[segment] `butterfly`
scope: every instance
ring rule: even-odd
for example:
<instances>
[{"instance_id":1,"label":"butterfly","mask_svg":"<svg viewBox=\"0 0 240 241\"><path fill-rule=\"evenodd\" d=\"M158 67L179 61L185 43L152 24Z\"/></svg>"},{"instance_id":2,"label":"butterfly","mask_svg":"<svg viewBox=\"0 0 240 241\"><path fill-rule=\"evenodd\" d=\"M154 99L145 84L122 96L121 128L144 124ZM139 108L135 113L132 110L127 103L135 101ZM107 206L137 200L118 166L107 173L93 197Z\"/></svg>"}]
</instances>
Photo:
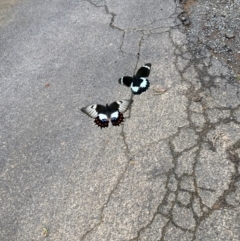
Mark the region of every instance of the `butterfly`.
<instances>
[{"instance_id":1,"label":"butterfly","mask_svg":"<svg viewBox=\"0 0 240 241\"><path fill-rule=\"evenodd\" d=\"M118 80L119 84L122 84L128 87L130 87L133 94L138 95L147 90L150 85L149 80L145 78L148 77L150 73L151 67L151 63L147 63L141 67L133 77L129 76L125 76L121 78Z\"/></svg>"},{"instance_id":2,"label":"butterfly","mask_svg":"<svg viewBox=\"0 0 240 241\"><path fill-rule=\"evenodd\" d=\"M97 125L102 128L108 127L109 121L111 120L113 126L119 126L121 122L123 122L124 117L123 114L129 107L132 104L133 100L119 100L121 101L116 101L110 104L111 105L106 104L106 106L95 104L82 108L81 111L88 115L90 117L95 119L94 121L96 125Z\"/></svg>"}]
</instances>

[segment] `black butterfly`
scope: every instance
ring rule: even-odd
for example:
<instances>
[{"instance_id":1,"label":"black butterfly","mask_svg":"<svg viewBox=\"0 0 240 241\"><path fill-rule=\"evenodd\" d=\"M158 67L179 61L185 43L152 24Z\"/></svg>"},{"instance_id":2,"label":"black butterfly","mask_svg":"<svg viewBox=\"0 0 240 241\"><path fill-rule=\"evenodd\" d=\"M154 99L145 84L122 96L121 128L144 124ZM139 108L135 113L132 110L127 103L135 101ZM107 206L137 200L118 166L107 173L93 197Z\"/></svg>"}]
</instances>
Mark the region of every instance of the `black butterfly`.
<instances>
[{"instance_id":1,"label":"black butterfly","mask_svg":"<svg viewBox=\"0 0 240 241\"><path fill-rule=\"evenodd\" d=\"M150 85L149 80L145 78L148 77L150 73L151 68L151 64L149 63L147 63L139 69L135 75L133 77L129 76L125 76L121 78L118 80L119 84L121 84L126 85L126 86L131 88L132 93L138 95L147 90Z\"/></svg>"},{"instance_id":2,"label":"black butterfly","mask_svg":"<svg viewBox=\"0 0 240 241\"><path fill-rule=\"evenodd\" d=\"M132 103L134 101L132 100L119 100L121 101L116 101L110 104L111 105L106 104L106 106L95 104L83 108L80 110L92 118L95 118L95 124L102 128L108 127L109 121L110 119L111 121L113 126L118 126L122 122L124 118L122 113L124 113Z\"/></svg>"}]
</instances>

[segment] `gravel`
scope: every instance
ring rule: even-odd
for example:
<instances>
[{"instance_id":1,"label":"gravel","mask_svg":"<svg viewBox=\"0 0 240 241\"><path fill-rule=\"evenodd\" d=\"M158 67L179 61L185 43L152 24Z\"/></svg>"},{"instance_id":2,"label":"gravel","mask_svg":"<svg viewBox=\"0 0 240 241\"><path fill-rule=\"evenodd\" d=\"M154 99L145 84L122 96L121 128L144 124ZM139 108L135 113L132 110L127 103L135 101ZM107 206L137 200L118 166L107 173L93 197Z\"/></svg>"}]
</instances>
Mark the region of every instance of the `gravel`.
<instances>
[{"instance_id":1,"label":"gravel","mask_svg":"<svg viewBox=\"0 0 240 241\"><path fill-rule=\"evenodd\" d=\"M188 18L187 25L190 27L186 27L188 38L190 42L190 47L196 51L199 51L206 48L215 56L232 68L234 77L236 81L240 81L240 10L240 0L203 0L199 1L189 0L181 1L184 5L184 12L179 15L179 19L184 23Z\"/></svg>"}]
</instances>

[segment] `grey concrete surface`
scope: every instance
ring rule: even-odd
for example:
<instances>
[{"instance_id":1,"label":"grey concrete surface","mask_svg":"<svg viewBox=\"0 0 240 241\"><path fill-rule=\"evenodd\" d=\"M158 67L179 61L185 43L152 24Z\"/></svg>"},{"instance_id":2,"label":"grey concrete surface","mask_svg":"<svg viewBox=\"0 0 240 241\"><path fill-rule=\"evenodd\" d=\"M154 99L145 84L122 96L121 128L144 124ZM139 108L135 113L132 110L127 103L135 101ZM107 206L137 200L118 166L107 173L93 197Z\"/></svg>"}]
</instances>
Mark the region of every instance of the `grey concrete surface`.
<instances>
[{"instance_id":1,"label":"grey concrete surface","mask_svg":"<svg viewBox=\"0 0 240 241\"><path fill-rule=\"evenodd\" d=\"M60 0L46 1L14 0L0 2L0 124L0 241L81 240L85 241L114 240L150 241L189 240L222 240L240 241L240 166L240 107L237 60L238 54L234 55L234 65L230 65L202 41L198 41L199 34L205 20L205 9L209 1L144 1L76 0L66 1ZM82 113L80 108L89 104L98 103L105 104L115 100L130 98L130 90L117 83L118 78L127 74L133 74L143 63L152 62L152 70L150 76L151 88L145 93L134 97L134 102L122 126L101 129L94 125L93 120ZM220 8L209 12L209 28L220 22L220 16L216 22L216 14L222 15L220 9L229 7L225 15L232 13L235 17L239 1L214 1ZM238 51L235 23L229 26L227 41L231 41L231 50ZM224 21L233 21L229 15ZM199 36L204 40L209 36Z\"/></svg>"}]
</instances>

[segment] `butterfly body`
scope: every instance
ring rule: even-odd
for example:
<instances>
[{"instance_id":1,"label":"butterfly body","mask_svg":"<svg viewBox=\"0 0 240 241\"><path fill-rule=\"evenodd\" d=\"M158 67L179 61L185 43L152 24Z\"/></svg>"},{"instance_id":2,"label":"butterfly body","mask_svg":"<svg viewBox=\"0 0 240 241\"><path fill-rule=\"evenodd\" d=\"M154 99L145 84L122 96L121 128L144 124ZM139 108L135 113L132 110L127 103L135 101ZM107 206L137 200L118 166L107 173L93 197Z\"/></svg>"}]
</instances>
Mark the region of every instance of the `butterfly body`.
<instances>
[{"instance_id":1,"label":"butterfly body","mask_svg":"<svg viewBox=\"0 0 240 241\"><path fill-rule=\"evenodd\" d=\"M102 128L108 127L109 121L111 121L113 126L119 126L121 122L123 122L124 116L123 118L123 113L126 111L133 101L131 100L119 100L121 101L116 101L110 104L111 105L106 104L106 106L95 104L85 107L81 109L82 111L83 112L92 118L96 119L94 120L95 124Z\"/></svg>"},{"instance_id":2,"label":"butterfly body","mask_svg":"<svg viewBox=\"0 0 240 241\"><path fill-rule=\"evenodd\" d=\"M118 80L119 84L122 84L128 87L130 87L133 94L138 95L145 91L149 88L150 84L148 79L145 77L148 77L150 73L151 68L151 64L149 63L147 63L138 70L136 74L132 77L130 76L125 76L121 78Z\"/></svg>"}]
</instances>

